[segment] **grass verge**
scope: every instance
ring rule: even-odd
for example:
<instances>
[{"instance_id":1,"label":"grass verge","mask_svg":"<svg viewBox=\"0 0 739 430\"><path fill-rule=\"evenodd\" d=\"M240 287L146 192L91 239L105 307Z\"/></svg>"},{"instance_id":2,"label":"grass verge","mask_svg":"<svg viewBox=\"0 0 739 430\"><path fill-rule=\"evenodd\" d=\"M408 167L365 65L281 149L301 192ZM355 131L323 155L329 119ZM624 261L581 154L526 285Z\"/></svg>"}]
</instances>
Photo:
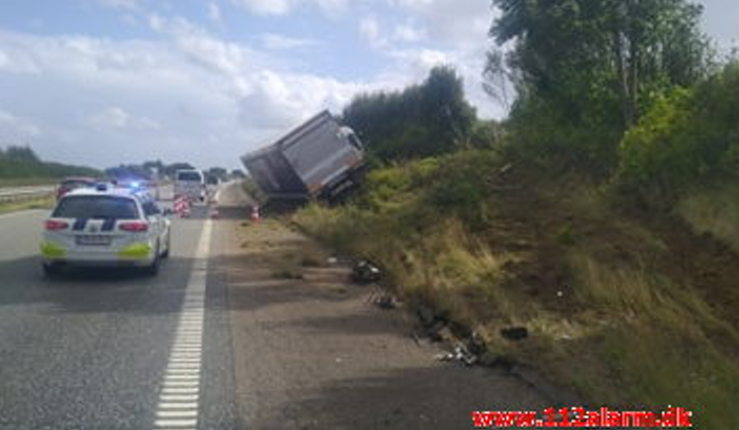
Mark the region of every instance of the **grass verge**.
<instances>
[{"instance_id":1,"label":"grass verge","mask_svg":"<svg viewBox=\"0 0 739 430\"><path fill-rule=\"evenodd\" d=\"M33 209L52 209L54 206L55 200L53 196L45 196L47 197L34 198L20 201L0 202L0 214Z\"/></svg>"},{"instance_id":2,"label":"grass verge","mask_svg":"<svg viewBox=\"0 0 739 430\"><path fill-rule=\"evenodd\" d=\"M48 185L52 185L56 184L56 180L52 178L0 178L0 187L32 186Z\"/></svg>"},{"instance_id":3,"label":"grass verge","mask_svg":"<svg viewBox=\"0 0 739 430\"><path fill-rule=\"evenodd\" d=\"M437 312L480 333L491 352L539 368L555 381L576 388L591 403L620 407L662 409L675 404L695 411L696 425L708 429L739 428L739 410L731 406L739 400L739 337L732 291L736 290L730 267L739 267L737 254L713 255L684 228L667 220L658 222L659 228L613 209L605 192L581 178L562 176L556 178L521 168L510 169L494 154L487 151L467 151L436 159L428 159L370 172L362 194L345 207L308 206L292 218L305 231L341 251L372 260L386 270L388 287L393 288L406 302L434 307ZM693 214L691 225L710 225L727 210L704 211L705 204L719 204L697 192L686 213ZM499 335L502 327L526 326L531 334L525 341L510 341ZM700 274L706 266L719 271L707 285Z\"/></svg>"}]
</instances>

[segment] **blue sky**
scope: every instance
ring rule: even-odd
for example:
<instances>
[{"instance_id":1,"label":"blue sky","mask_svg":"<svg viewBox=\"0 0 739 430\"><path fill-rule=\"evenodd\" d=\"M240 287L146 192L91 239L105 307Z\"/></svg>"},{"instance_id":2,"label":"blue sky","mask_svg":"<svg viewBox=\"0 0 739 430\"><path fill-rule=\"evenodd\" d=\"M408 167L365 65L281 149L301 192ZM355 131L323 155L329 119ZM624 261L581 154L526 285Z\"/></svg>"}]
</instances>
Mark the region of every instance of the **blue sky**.
<instances>
[{"instance_id":1,"label":"blue sky","mask_svg":"<svg viewBox=\"0 0 739 430\"><path fill-rule=\"evenodd\" d=\"M468 97L483 117L501 117L505 110L484 95L480 87L480 74L487 45L486 31L494 15L487 0L210 0L27 0L0 2L0 144L30 143L44 158L104 167L121 163L160 158L166 161L186 160L205 168L214 165L238 167L238 156L265 143L304 118L326 107L338 112L357 93L382 89L397 89L422 79L430 68L439 63L452 63L463 77ZM706 0L705 29L724 49L739 38L739 3L732 0Z\"/></svg>"}]
</instances>

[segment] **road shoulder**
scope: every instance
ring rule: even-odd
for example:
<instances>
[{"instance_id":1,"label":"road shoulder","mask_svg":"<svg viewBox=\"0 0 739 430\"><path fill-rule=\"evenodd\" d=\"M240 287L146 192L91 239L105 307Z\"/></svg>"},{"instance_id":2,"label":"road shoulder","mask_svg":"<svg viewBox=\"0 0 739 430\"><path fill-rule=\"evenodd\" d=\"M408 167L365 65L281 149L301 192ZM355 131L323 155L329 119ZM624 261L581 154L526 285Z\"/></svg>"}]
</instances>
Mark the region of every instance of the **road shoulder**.
<instances>
[{"instance_id":1,"label":"road shoulder","mask_svg":"<svg viewBox=\"0 0 739 430\"><path fill-rule=\"evenodd\" d=\"M309 239L272 220L255 223L223 220L221 227L232 229L220 255L218 270L225 274L232 339L237 408L241 421L254 428L398 428L467 428L471 425L470 413L475 410L502 410L539 409L548 406L548 400L529 385L500 370L439 362L434 356L440 352L437 346L414 341L415 320L402 309L383 310L372 304L371 296L377 291L348 283L349 268L327 262L328 254Z\"/></svg>"}]
</instances>

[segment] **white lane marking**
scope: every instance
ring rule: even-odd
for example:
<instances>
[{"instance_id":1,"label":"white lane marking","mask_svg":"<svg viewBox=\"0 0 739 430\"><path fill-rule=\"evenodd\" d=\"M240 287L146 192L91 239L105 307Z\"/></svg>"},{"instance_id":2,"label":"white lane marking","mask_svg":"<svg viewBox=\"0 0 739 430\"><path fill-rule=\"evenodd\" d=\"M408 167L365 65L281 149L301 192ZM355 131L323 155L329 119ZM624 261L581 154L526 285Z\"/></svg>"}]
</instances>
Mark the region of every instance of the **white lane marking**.
<instances>
[{"instance_id":1,"label":"white lane marking","mask_svg":"<svg viewBox=\"0 0 739 430\"><path fill-rule=\"evenodd\" d=\"M159 428L186 429L194 429L197 424L197 420L158 420L154 422L158 429Z\"/></svg>"},{"instance_id":2,"label":"white lane marking","mask_svg":"<svg viewBox=\"0 0 739 430\"><path fill-rule=\"evenodd\" d=\"M156 415L159 418L180 418L178 419L187 418L193 418L197 419L198 412L196 408L195 410L178 410L158 411Z\"/></svg>"},{"instance_id":3,"label":"white lane marking","mask_svg":"<svg viewBox=\"0 0 739 430\"><path fill-rule=\"evenodd\" d=\"M171 358L170 357L170 362L177 362L182 360L199 361L200 361L200 356L199 352L182 352L176 355Z\"/></svg>"},{"instance_id":4,"label":"white lane marking","mask_svg":"<svg viewBox=\"0 0 739 430\"><path fill-rule=\"evenodd\" d=\"M173 371L176 370L183 370L187 369L198 370L200 369L200 362L175 362L170 364L168 368L168 369Z\"/></svg>"},{"instance_id":5,"label":"white lane marking","mask_svg":"<svg viewBox=\"0 0 739 430\"><path fill-rule=\"evenodd\" d=\"M179 366L173 367L169 366L171 367L167 370L167 375L186 374L198 374L200 370L199 366L183 367Z\"/></svg>"},{"instance_id":6,"label":"white lane marking","mask_svg":"<svg viewBox=\"0 0 739 430\"><path fill-rule=\"evenodd\" d=\"M169 395L163 395L160 397L160 401L165 402L197 402L199 395L193 395L171 394Z\"/></svg>"},{"instance_id":7,"label":"white lane marking","mask_svg":"<svg viewBox=\"0 0 739 430\"><path fill-rule=\"evenodd\" d=\"M199 389L199 380L191 380L189 381L164 381L164 388L188 388Z\"/></svg>"},{"instance_id":8,"label":"white lane marking","mask_svg":"<svg viewBox=\"0 0 739 430\"><path fill-rule=\"evenodd\" d=\"M162 393L160 397L167 395L196 395L200 392L198 388L192 388L170 387L166 387L162 389Z\"/></svg>"},{"instance_id":9,"label":"white lane marking","mask_svg":"<svg viewBox=\"0 0 739 430\"><path fill-rule=\"evenodd\" d=\"M158 430L171 429L197 429L198 425L200 374L201 368L206 279L212 227L212 222L209 218L204 223L187 286L173 345L170 351L169 363L165 372L153 427Z\"/></svg>"},{"instance_id":10,"label":"white lane marking","mask_svg":"<svg viewBox=\"0 0 739 430\"><path fill-rule=\"evenodd\" d=\"M213 196L213 199L217 205L220 201L220 196L223 189L223 187L219 187L216 191Z\"/></svg>"},{"instance_id":11,"label":"white lane marking","mask_svg":"<svg viewBox=\"0 0 739 430\"><path fill-rule=\"evenodd\" d=\"M172 382L179 381L187 381L195 383L199 383L199 372L193 374L185 374L181 375L173 374L168 373L165 378L165 384Z\"/></svg>"},{"instance_id":12,"label":"white lane marking","mask_svg":"<svg viewBox=\"0 0 739 430\"><path fill-rule=\"evenodd\" d=\"M198 406L197 402L177 402L165 403L164 402L160 403L160 408L165 408L169 410L187 409L190 410L195 409L196 411Z\"/></svg>"}]
</instances>

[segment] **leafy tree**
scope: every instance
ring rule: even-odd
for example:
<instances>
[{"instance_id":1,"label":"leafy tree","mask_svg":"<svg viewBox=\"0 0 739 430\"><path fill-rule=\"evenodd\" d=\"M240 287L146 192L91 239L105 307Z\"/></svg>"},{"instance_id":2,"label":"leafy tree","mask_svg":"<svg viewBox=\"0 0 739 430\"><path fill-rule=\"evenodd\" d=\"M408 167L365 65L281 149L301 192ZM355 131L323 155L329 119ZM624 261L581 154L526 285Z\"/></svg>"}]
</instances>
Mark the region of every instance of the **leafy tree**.
<instances>
[{"instance_id":1,"label":"leafy tree","mask_svg":"<svg viewBox=\"0 0 739 430\"><path fill-rule=\"evenodd\" d=\"M207 172L209 176L217 178L220 180L225 180L228 175L228 170L224 168L220 167L211 167Z\"/></svg>"},{"instance_id":2,"label":"leafy tree","mask_svg":"<svg viewBox=\"0 0 739 430\"><path fill-rule=\"evenodd\" d=\"M710 66L711 52L707 38L698 30L702 7L686 0L492 0L502 13L491 27L490 34L499 46L512 43L513 49L506 55L499 49L491 50L484 75L488 92L494 94L500 89L500 80L504 78L515 87L518 97L512 108L514 123L519 119L518 128L527 127L523 134L534 132L528 139L551 145L561 152L572 151L584 155L587 160L602 159L608 164L614 164L616 144L625 129L633 125L659 95L669 92L673 87L693 84L705 76Z\"/></svg>"},{"instance_id":3,"label":"leafy tree","mask_svg":"<svg viewBox=\"0 0 739 430\"><path fill-rule=\"evenodd\" d=\"M33 149L27 146L10 146L4 150L0 149L0 178L8 179L29 178L43 178L56 179L68 176L84 176L99 177L103 173L96 169L80 166L76 166L42 161L33 150Z\"/></svg>"},{"instance_id":4,"label":"leafy tree","mask_svg":"<svg viewBox=\"0 0 739 430\"><path fill-rule=\"evenodd\" d=\"M468 137L475 118L474 109L465 101L462 83L453 68L444 66L432 69L428 77L422 84L409 87L401 92L366 94L356 97L343 113L343 120L357 131L370 153L370 157L376 157L382 160L406 159L443 153L455 149L457 144Z\"/></svg>"},{"instance_id":5,"label":"leafy tree","mask_svg":"<svg viewBox=\"0 0 739 430\"><path fill-rule=\"evenodd\" d=\"M157 172L161 173L164 169L164 165L161 160L157 160L155 161L147 161L142 164L142 167L149 172L153 173Z\"/></svg>"},{"instance_id":6,"label":"leafy tree","mask_svg":"<svg viewBox=\"0 0 739 430\"><path fill-rule=\"evenodd\" d=\"M36 153L28 146L16 146L10 145L4 152L3 156L5 159L12 160L30 162L40 162L40 160Z\"/></svg>"},{"instance_id":7,"label":"leafy tree","mask_svg":"<svg viewBox=\"0 0 739 430\"><path fill-rule=\"evenodd\" d=\"M643 117L639 124L627 132L620 146L621 160L619 172L619 184L630 191L642 190L669 197L685 186L696 181L715 177L736 176L739 171L739 97L739 63L726 65L722 72L689 90L678 88L669 95L659 99Z\"/></svg>"}]
</instances>

